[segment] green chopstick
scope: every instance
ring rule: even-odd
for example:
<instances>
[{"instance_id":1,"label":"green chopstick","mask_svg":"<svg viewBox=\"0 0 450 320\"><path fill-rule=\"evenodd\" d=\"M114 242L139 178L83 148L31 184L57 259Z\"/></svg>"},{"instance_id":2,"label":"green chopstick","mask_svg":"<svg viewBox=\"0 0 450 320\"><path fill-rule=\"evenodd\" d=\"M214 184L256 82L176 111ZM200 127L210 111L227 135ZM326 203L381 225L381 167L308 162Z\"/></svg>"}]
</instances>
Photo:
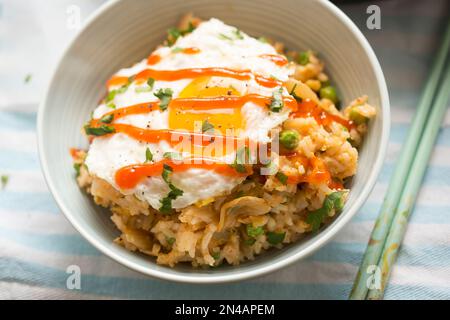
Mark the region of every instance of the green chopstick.
<instances>
[{"instance_id":1,"label":"green chopstick","mask_svg":"<svg viewBox=\"0 0 450 320\"><path fill-rule=\"evenodd\" d=\"M357 274L349 299L355 299L360 300L365 299L369 288L369 284L373 276L370 271L372 266L378 265L389 230L391 226L402 191L416 153L419 141L422 135L441 76L449 52L450 42L450 22L446 29L441 47L438 52L429 77L425 86L418 105L416 114L409 130L408 136L405 143L391 180L379 215L377 219L369 240L367 248Z\"/></svg>"},{"instance_id":2,"label":"green chopstick","mask_svg":"<svg viewBox=\"0 0 450 320\"><path fill-rule=\"evenodd\" d=\"M445 117L450 97L450 61L449 61L444 75L444 79L441 85L428 120L428 124L424 131L413 163L398 205L397 210L386 241L381 258L378 265L381 271L381 285L380 289L371 289L368 294L368 299L382 299L385 287L393 265L398 254L400 245L406 231L408 220L414 207L415 201L428 165L429 159L433 150L441 125L442 121Z\"/></svg>"}]
</instances>

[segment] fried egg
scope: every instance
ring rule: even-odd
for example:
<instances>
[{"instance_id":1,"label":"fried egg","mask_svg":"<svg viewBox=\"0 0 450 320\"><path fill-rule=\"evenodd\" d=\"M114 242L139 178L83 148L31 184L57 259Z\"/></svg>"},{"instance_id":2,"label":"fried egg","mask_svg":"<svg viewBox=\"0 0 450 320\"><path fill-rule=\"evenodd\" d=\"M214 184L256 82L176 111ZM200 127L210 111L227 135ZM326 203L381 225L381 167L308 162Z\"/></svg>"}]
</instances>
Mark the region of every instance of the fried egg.
<instances>
[{"instance_id":1,"label":"fried egg","mask_svg":"<svg viewBox=\"0 0 450 320\"><path fill-rule=\"evenodd\" d=\"M160 47L147 58L129 68L122 69L115 74L113 79L131 79L126 86L119 82L110 81L108 88L109 93L116 92L108 101L102 102L93 113L93 119L100 119L109 113L138 104L154 103L160 100L154 95L161 90L171 89L171 102L179 99L228 98L239 98L253 96L266 97L270 101L278 91L284 97L290 96L282 84L292 74L292 70L284 57L280 56L270 44L258 40L216 19L211 19L198 25L194 31L181 37L171 46ZM168 130L188 132L202 132L199 125L207 121L216 131L223 134L229 130L233 136L265 144L271 142L270 131L280 125L289 117L290 109L285 106L273 113L267 106L249 99L239 108L222 107L191 109L181 103L171 105L166 109L155 108L146 113L130 114L116 119L113 123L127 125L147 130ZM148 149L151 153L153 162L161 161L169 152L180 152L185 157L196 155L195 151L188 152L164 140L149 143L121 132L94 138L91 144L85 161L90 173L108 182L123 194L134 194L138 199L146 201L157 210L161 207L162 200L171 192L170 186L161 175L144 177L133 188L121 188L115 179L117 171L127 166L148 162ZM246 179L243 175L227 175L207 168L193 167L171 173L171 183L183 192L172 201L172 209L180 209L203 200L226 194ZM253 76L231 77L214 74L180 77L176 79L156 79L152 84L134 77L149 69L159 72L205 69L217 68L239 72L244 75L248 72ZM229 152L215 153L215 158L227 163L232 163L237 151ZM258 77L275 81L281 85L264 85L264 81L259 81Z\"/></svg>"}]
</instances>

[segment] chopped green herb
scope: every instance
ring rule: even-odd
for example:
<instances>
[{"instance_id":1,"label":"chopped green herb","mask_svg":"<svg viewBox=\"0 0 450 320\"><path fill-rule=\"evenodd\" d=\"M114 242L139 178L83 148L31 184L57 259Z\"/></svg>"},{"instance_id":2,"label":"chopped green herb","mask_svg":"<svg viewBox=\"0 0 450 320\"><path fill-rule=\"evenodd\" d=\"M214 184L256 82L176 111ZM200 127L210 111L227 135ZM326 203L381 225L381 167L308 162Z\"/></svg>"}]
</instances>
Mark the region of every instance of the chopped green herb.
<instances>
[{"instance_id":1,"label":"chopped green herb","mask_svg":"<svg viewBox=\"0 0 450 320\"><path fill-rule=\"evenodd\" d=\"M183 48L179 47L176 47L172 48L171 52L174 53L178 53L183 51Z\"/></svg>"},{"instance_id":2,"label":"chopped green herb","mask_svg":"<svg viewBox=\"0 0 450 320\"><path fill-rule=\"evenodd\" d=\"M129 86L129 84L125 84L127 85L124 85L117 89L117 94L122 94L126 92Z\"/></svg>"},{"instance_id":3,"label":"chopped green herb","mask_svg":"<svg viewBox=\"0 0 450 320\"><path fill-rule=\"evenodd\" d=\"M282 184L286 185L288 180L288 176L283 173L280 171L281 172L277 172L275 176Z\"/></svg>"},{"instance_id":4,"label":"chopped green herb","mask_svg":"<svg viewBox=\"0 0 450 320\"><path fill-rule=\"evenodd\" d=\"M329 80L328 80L321 82L321 87L327 87L331 85Z\"/></svg>"},{"instance_id":5,"label":"chopped green herb","mask_svg":"<svg viewBox=\"0 0 450 320\"><path fill-rule=\"evenodd\" d=\"M276 244L282 243L285 237L285 232L281 233L271 232L267 232L267 239L269 243L273 245L278 245Z\"/></svg>"},{"instance_id":6,"label":"chopped green herb","mask_svg":"<svg viewBox=\"0 0 450 320\"><path fill-rule=\"evenodd\" d=\"M27 74L24 79L25 84L26 83L29 83L31 81L32 77L32 75L31 74Z\"/></svg>"},{"instance_id":7,"label":"chopped green herb","mask_svg":"<svg viewBox=\"0 0 450 320\"><path fill-rule=\"evenodd\" d=\"M247 238L249 239L245 239L244 242L246 245L251 246L256 242L256 239L252 238Z\"/></svg>"},{"instance_id":8,"label":"chopped green herb","mask_svg":"<svg viewBox=\"0 0 450 320\"><path fill-rule=\"evenodd\" d=\"M9 176L7 175L1 175L0 182L1 180L1 189L4 189L8 183L9 181Z\"/></svg>"},{"instance_id":9,"label":"chopped green herb","mask_svg":"<svg viewBox=\"0 0 450 320\"><path fill-rule=\"evenodd\" d=\"M155 81L155 79L153 78L148 78L147 81L147 85L151 88L149 89L153 89Z\"/></svg>"},{"instance_id":10,"label":"chopped green herb","mask_svg":"<svg viewBox=\"0 0 450 320\"><path fill-rule=\"evenodd\" d=\"M220 257L220 252L212 252L211 255L215 260L218 260Z\"/></svg>"},{"instance_id":11,"label":"chopped green herb","mask_svg":"<svg viewBox=\"0 0 450 320\"><path fill-rule=\"evenodd\" d=\"M80 171L82 164L80 163L74 163L73 166L74 169L76 174L76 178L78 178L80 175Z\"/></svg>"},{"instance_id":12,"label":"chopped green herb","mask_svg":"<svg viewBox=\"0 0 450 320\"><path fill-rule=\"evenodd\" d=\"M171 247L175 242L177 240L173 237L167 237L166 240Z\"/></svg>"},{"instance_id":13,"label":"chopped green herb","mask_svg":"<svg viewBox=\"0 0 450 320\"><path fill-rule=\"evenodd\" d=\"M175 160L182 160L183 158L182 154L178 152L165 152L163 155L164 158Z\"/></svg>"},{"instance_id":14,"label":"chopped green herb","mask_svg":"<svg viewBox=\"0 0 450 320\"><path fill-rule=\"evenodd\" d=\"M172 98L173 93L172 89L168 88L164 88L166 89L159 89L154 95L161 100L159 105L160 109L164 111L165 110L167 109L170 102Z\"/></svg>"},{"instance_id":15,"label":"chopped green herb","mask_svg":"<svg viewBox=\"0 0 450 320\"><path fill-rule=\"evenodd\" d=\"M150 149L150 148L147 147L146 149L146 153L145 154L146 158L145 162L148 163L146 162L151 162L153 159L153 155Z\"/></svg>"},{"instance_id":16,"label":"chopped green herb","mask_svg":"<svg viewBox=\"0 0 450 320\"><path fill-rule=\"evenodd\" d=\"M306 52L300 52L297 57L297 63L299 63L301 65L307 65L305 64L309 63L309 52L304 51Z\"/></svg>"},{"instance_id":17,"label":"chopped green herb","mask_svg":"<svg viewBox=\"0 0 450 320\"><path fill-rule=\"evenodd\" d=\"M298 84L295 84L290 93L290 95L292 95L297 102L302 102L302 98L298 96L297 95L295 92L297 85Z\"/></svg>"},{"instance_id":18,"label":"chopped green herb","mask_svg":"<svg viewBox=\"0 0 450 320\"><path fill-rule=\"evenodd\" d=\"M253 227L253 225L251 224L247 224L246 227L246 232L248 236L252 238L256 238L264 233L264 231L263 227Z\"/></svg>"},{"instance_id":19,"label":"chopped green herb","mask_svg":"<svg viewBox=\"0 0 450 320\"><path fill-rule=\"evenodd\" d=\"M116 105L112 102L108 102L110 103L107 103L106 107L107 105L107 107L112 109L116 109Z\"/></svg>"},{"instance_id":20,"label":"chopped green herb","mask_svg":"<svg viewBox=\"0 0 450 320\"><path fill-rule=\"evenodd\" d=\"M211 124L208 120L204 120L202 124L202 132L206 132L210 130L214 129L214 125Z\"/></svg>"},{"instance_id":21,"label":"chopped green herb","mask_svg":"<svg viewBox=\"0 0 450 320\"><path fill-rule=\"evenodd\" d=\"M107 104L113 100L117 94L122 94L126 92L128 88L132 81L130 81L131 77L128 79L128 83L121 86L120 88L109 91L105 99L105 103L107 103Z\"/></svg>"},{"instance_id":22,"label":"chopped green herb","mask_svg":"<svg viewBox=\"0 0 450 320\"><path fill-rule=\"evenodd\" d=\"M236 38L237 39L241 40L245 38L244 37L242 34L241 30L240 30L236 28L236 29L233 30L233 34Z\"/></svg>"},{"instance_id":23,"label":"chopped green herb","mask_svg":"<svg viewBox=\"0 0 450 320\"><path fill-rule=\"evenodd\" d=\"M117 90L113 90L109 91L105 99L105 102L108 103L112 101L117 93Z\"/></svg>"},{"instance_id":24,"label":"chopped green herb","mask_svg":"<svg viewBox=\"0 0 450 320\"><path fill-rule=\"evenodd\" d=\"M282 87L281 87L276 90L273 93L272 99L270 105L268 106L271 111L274 112L280 112L284 106L284 103L282 95L283 89Z\"/></svg>"},{"instance_id":25,"label":"chopped green herb","mask_svg":"<svg viewBox=\"0 0 450 320\"><path fill-rule=\"evenodd\" d=\"M161 205L159 211L165 214L171 213L172 209L172 201L176 199L178 197L183 195L183 191L179 189L172 184L169 184L170 191L168 195L160 201Z\"/></svg>"},{"instance_id":26,"label":"chopped green herb","mask_svg":"<svg viewBox=\"0 0 450 320\"><path fill-rule=\"evenodd\" d=\"M163 168L162 177L164 181L169 185L170 191L166 197L161 200L160 199L161 206L159 210L162 213L167 214L171 213L172 209L172 201L176 199L178 197L183 195L183 191L172 184L170 180L170 174L174 171L171 167L164 163Z\"/></svg>"},{"instance_id":27,"label":"chopped green herb","mask_svg":"<svg viewBox=\"0 0 450 320\"><path fill-rule=\"evenodd\" d=\"M250 159L250 151L248 147L242 147L237 151L235 160L233 164L231 165L237 172L242 173L246 173L247 171L245 166L246 162L246 159Z\"/></svg>"},{"instance_id":28,"label":"chopped green herb","mask_svg":"<svg viewBox=\"0 0 450 320\"><path fill-rule=\"evenodd\" d=\"M169 184L170 182L169 178L170 172L171 174L173 170L172 169L169 165L165 164L164 163L163 168L162 177L165 182Z\"/></svg>"},{"instance_id":29,"label":"chopped green herb","mask_svg":"<svg viewBox=\"0 0 450 320\"><path fill-rule=\"evenodd\" d=\"M337 212L341 211L344 206L344 197L346 193L345 191L339 191L329 194L325 199L323 205L320 209L315 210L309 213L307 217L306 222L312 226L312 231L317 231L326 218L329 216L333 209Z\"/></svg>"},{"instance_id":30,"label":"chopped green herb","mask_svg":"<svg viewBox=\"0 0 450 320\"><path fill-rule=\"evenodd\" d=\"M143 86L145 87L136 87L135 90L136 93L141 93L153 91L151 90L153 89L147 86Z\"/></svg>"},{"instance_id":31,"label":"chopped green herb","mask_svg":"<svg viewBox=\"0 0 450 320\"><path fill-rule=\"evenodd\" d=\"M220 33L219 36L220 39L225 40L231 41L234 40L230 37L222 33Z\"/></svg>"},{"instance_id":32,"label":"chopped green herb","mask_svg":"<svg viewBox=\"0 0 450 320\"><path fill-rule=\"evenodd\" d=\"M153 90L154 82L155 84L155 79L151 78L148 78L146 83L147 83L148 86L138 87L135 88L135 91L136 93L149 92Z\"/></svg>"},{"instance_id":33,"label":"chopped green herb","mask_svg":"<svg viewBox=\"0 0 450 320\"><path fill-rule=\"evenodd\" d=\"M258 40L263 43L269 43L269 40L267 38L263 37L259 37Z\"/></svg>"},{"instance_id":34,"label":"chopped green herb","mask_svg":"<svg viewBox=\"0 0 450 320\"><path fill-rule=\"evenodd\" d=\"M171 28L167 31L169 36L168 43L169 45L173 45L179 37L183 36L186 34L190 33L195 29L194 25L190 22L189 23L188 28L184 30L181 30L177 28Z\"/></svg>"},{"instance_id":35,"label":"chopped green herb","mask_svg":"<svg viewBox=\"0 0 450 320\"><path fill-rule=\"evenodd\" d=\"M232 34L232 36L229 36L223 33L220 33L219 36L220 39L229 41L238 40L243 40L244 38L243 33L242 35L242 31L236 28L231 32Z\"/></svg>"},{"instance_id":36,"label":"chopped green herb","mask_svg":"<svg viewBox=\"0 0 450 320\"><path fill-rule=\"evenodd\" d=\"M104 125L103 125L99 127L91 127L88 125L87 124L84 128L87 135L101 136L104 135L108 134L113 133L115 132L115 128L110 126Z\"/></svg>"},{"instance_id":37,"label":"chopped green herb","mask_svg":"<svg viewBox=\"0 0 450 320\"><path fill-rule=\"evenodd\" d=\"M100 120L100 122L104 123L108 123L108 124L112 122L114 118L114 115L112 114L106 114L108 115L104 115Z\"/></svg>"}]
</instances>

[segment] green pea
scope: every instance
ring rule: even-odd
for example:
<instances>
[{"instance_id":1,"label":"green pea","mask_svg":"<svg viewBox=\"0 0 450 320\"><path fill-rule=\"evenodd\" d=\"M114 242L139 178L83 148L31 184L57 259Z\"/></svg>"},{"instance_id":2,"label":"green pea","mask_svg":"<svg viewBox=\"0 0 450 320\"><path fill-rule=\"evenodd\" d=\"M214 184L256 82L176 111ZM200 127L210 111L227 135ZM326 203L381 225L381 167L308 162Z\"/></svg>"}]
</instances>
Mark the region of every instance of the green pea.
<instances>
[{"instance_id":1,"label":"green pea","mask_svg":"<svg viewBox=\"0 0 450 320\"><path fill-rule=\"evenodd\" d=\"M298 145L300 139L299 135L296 131L292 130L285 130L280 133L280 142L284 148L291 150L295 149Z\"/></svg>"},{"instance_id":2,"label":"green pea","mask_svg":"<svg viewBox=\"0 0 450 320\"><path fill-rule=\"evenodd\" d=\"M320 98L325 98L330 100L335 104L337 104L339 100L337 96L336 89L332 86L322 87L319 93L320 94Z\"/></svg>"},{"instance_id":3,"label":"green pea","mask_svg":"<svg viewBox=\"0 0 450 320\"><path fill-rule=\"evenodd\" d=\"M301 65L305 65L309 63L309 53L307 52L300 52L297 57L297 63L299 63Z\"/></svg>"}]
</instances>

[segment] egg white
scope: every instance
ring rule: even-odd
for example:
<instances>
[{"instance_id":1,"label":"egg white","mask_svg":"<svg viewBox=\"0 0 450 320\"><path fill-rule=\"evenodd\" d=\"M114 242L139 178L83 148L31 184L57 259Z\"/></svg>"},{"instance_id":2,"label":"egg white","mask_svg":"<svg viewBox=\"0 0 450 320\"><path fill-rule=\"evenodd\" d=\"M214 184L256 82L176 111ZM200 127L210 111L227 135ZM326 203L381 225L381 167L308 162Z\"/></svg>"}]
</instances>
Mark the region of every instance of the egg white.
<instances>
[{"instance_id":1,"label":"egg white","mask_svg":"<svg viewBox=\"0 0 450 320\"><path fill-rule=\"evenodd\" d=\"M178 39L172 47L162 47L153 52L161 56L161 60L150 68L162 70L172 70L192 68L223 67L238 70L249 70L267 77L275 77L283 81L287 80L292 71L288 66L281 67L266 59L260 58L261 54L277 54L273 47L241 32L242 39L227 40L226 37L233 37L237 29L216 19L212 19L202 23L191 33ZM114 178L116 171L127 165L144 163L146 148L150 148L155 161L161 160L165 152L176 151L166 140L155 144L142 143L121 133L113 135L94 139L89 149L86 160L90 173L106 181L125 194L133 194L140 199L148 202L154 209L159 209L161 205L160 201L171 191L161 177L144 178L134 189L122 190L117 186ZM171 178L174 185L183 190L184 194L172 202L172 207L177 210L202 200L212 198L229 192L245 178L224 176L205 169L192 168L182 172L173 173ZM247 137L252 140L266 143L270 141L269 132L288 118L290 112L286 107L280 112L271 112L266 108L248 102L242 107L242 112L246 125L240 136ZM176 81L155 81L152 92L137 92L136 88L144 86L131 83L126 92L116 95L112 101L117 109L144 102L159 101L153 94L161 88L171 88L176 99L181 92L193 79L184 79ZM155 110L147 114L132 115L121 118L115 122L130 124L139 128L156 129L169 129L168 111ZM228 78L212 77L211 84L226 87L232 86L243 95L253 93L271 97L275 89L263 87L253 80L243 81ZM131 76L149 67L145 59L130 68L121 69L116 76ZM192 55L172 52L175 47L185 48L192 47L200 48L200 52ZM112 109L102 102L93 113L93 118L99 118ZM230 162L236 155L231 154L224 157L223 162ZM284 90L284 95L289 94Z\"/></svg>"}]
</instances>

